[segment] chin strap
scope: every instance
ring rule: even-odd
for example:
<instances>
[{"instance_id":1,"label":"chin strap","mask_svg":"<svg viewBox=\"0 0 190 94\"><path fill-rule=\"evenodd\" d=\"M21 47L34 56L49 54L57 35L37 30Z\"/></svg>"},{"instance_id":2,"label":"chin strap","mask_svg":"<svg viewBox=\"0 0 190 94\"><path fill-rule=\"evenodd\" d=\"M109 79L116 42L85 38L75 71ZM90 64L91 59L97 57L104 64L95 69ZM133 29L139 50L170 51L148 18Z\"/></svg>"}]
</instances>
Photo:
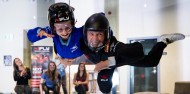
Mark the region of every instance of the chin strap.
<instances>
[{"instance_id":1,"label":"chin strap","mask_svg":"<svg viewBox=\"0 0 190 94\"><path fill-rule=\"evenodd\" d=\"M110 45L110 40L108 40L106 44L99 47L92 47L88 45L89 49L93 51L97 52L104 48L104 50L107 54L108 53Z\"/></svg>"},{"instance_id":2,"label":"chin strap","mask_svg":"<svg viewBox=\"0 0 190 94\"><path fill-rule=\"evenodd\" d=\"M110 38L105 45L104 51L107 53L109 51L110 43Z\"/></svg>"},{"instance_id":3,"label":"chin strap","mask_svg":"<svg viewBox=\"0 0 190 94\"><path fill-rule=\"evenodd\" d=\"M98 52L103 48L106 46L96 47L97 48L89 46L88 46L91 51Z\"/></svg>"}]
</instances>

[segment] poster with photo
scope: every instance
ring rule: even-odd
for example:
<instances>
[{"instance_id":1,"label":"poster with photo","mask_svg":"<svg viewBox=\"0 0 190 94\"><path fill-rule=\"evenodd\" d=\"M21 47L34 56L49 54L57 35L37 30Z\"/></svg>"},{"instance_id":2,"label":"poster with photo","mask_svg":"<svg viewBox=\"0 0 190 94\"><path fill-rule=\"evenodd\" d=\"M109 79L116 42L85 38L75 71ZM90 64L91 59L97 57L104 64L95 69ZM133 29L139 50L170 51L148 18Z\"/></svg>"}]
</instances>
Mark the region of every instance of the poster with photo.
<instances>
[{"instance_id":1,"label":"poster with photo","mask_svg":"<svg viewBox=\"0 0 190 94\"><path fill-rule=\"evenodd\" d=\"M48 68L48 64L51 59L52 61L53 55L53 47L51 46L32 46L31 49L31 62L32 60L31 64L32 72L31 87L34 88L39 88L40 80L42 72Z\"/></svg>"},{"instance_id":2,"label":"poster with photo","mask_svg":"<svg viewBox=\"0 0 190 94\"><path fill-rule=\"evenodd\" d=\"M11 66L12 64L12 56L10 55L4 55L4 65L7 66Z\"/></svg>"}]
</instances>

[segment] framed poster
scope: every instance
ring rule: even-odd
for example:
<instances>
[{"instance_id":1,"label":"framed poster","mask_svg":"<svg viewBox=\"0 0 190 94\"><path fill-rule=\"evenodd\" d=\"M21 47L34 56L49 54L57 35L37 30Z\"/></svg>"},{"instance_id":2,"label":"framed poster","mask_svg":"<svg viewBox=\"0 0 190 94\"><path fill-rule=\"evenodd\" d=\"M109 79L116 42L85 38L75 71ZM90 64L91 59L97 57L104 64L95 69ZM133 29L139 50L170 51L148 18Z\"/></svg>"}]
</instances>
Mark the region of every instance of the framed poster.
<instances>
[{"instance_id":1,"label":"framed poster","mask_svg":"<svg viewBox=\"0 0 190 94\"><path fill-rule=\"evenodd\" d=\"M10 55L4 55L4 65L7 66L11 66L12 64L12 56Z\"/></svg>"}]
</instances>

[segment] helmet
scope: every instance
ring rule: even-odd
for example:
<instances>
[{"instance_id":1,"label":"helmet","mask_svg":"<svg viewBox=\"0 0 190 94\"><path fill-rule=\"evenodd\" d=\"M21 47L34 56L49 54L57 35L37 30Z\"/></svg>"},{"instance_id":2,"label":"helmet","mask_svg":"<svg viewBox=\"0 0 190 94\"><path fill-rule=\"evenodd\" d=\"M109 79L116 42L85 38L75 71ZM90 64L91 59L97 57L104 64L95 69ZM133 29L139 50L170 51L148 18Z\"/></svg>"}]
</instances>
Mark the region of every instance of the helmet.
<instances>
[{"instance_id":1,"label":"helmet","mask_svg":"<svg viewBox=\"0 0 190 94\"><path fill-rule=\"evenodd\" d=\"M54 23L69 21L69 19L74 27L74 25L75 19L73 11L74 11L74 8L65 3L54 3L56 4L52 4L49 8L48 13L49 11L48 16L48 18L50 26L52 30L52 34L55 34L54 27Z\"/></svg>"},{"instance_id":2,"label":"helmet","mask_svg":"<svg viewBox=\"0 0 190 94\"><path fill-rule=\"evenodd\" d=\"M102 46L97 48L93 48L91 49L95 50L103 48L107 43L110 38L110 28L108 19L106 17L103 13L96 13L92 15L87 19L87 21L85 23L83 30L83 35L85 44L87 45L91 48L89 45L88 45L87 36L87 32L94 31L100 32L104 32L104 41Z\"/></svg>"}]
</instances>

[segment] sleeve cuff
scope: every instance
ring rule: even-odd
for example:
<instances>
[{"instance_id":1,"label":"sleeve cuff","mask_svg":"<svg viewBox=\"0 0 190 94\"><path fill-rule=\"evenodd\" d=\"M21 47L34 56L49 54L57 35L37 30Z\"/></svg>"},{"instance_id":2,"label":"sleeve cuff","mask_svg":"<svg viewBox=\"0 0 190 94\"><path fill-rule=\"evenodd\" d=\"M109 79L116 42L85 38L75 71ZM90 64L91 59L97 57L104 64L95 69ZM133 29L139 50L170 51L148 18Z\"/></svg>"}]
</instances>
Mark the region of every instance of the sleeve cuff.
<instances>
[{"instance_id":1,"label":"sleeve cuff","mask_svg":"<svg viewBox=\"0 0 190 94\"><path fill-rule=\"evenodd\" d=\"M111 56L113 57L108 57L109 66L115 66L116 64L115 56Z\"/></svg>"},{"instance_id":2,"label":"sleeve cuff","mask_svg":"<svg viewBox=\"0 0 190 94\"><path fill-rule=\"evenodd\" d=\"M41 30L40 27L37 31L37 33L38 35Z\"/></svg>"}]
</instances>

